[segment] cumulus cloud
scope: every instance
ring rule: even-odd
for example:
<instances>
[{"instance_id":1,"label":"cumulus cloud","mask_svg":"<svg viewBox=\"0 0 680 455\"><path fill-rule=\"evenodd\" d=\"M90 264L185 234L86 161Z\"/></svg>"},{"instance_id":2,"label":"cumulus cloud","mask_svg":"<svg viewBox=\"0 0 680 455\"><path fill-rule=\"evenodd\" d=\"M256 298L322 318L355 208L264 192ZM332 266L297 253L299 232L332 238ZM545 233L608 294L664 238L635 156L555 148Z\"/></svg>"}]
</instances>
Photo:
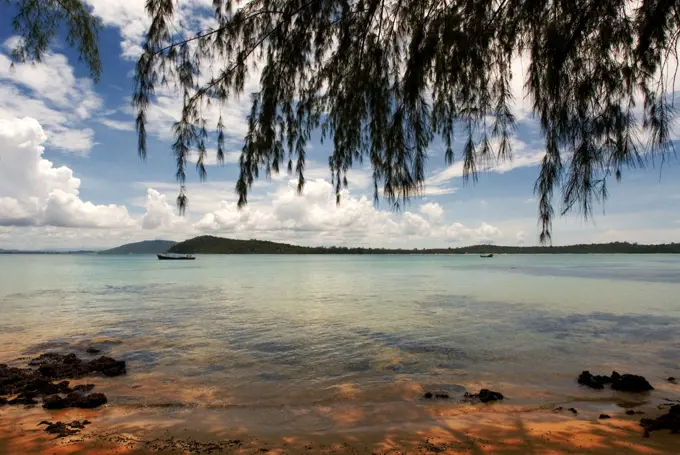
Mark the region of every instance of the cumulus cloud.
<instances>
[{"instance_id":1,"label":"cumulus cloud","mask_svg":"<svg viewBox=\"0 0 680 455\"><path fill-rule=\"evenodd\" d=\"M142 229L160 229L169 230L181 228L187 225L187 219L176 215L174 207L167 202L167 196L150 187L147 191L145 206L146 211L142 219Z\"/></svg>"},{"instance_id":2,"label":"cumulus cloud","mask_svg":"<svg viewBox=\"0 0 680 455\"><path fill-rule=\"evenodd\" d=\"M474 242L496 240L502 236L500 229L483 222L477 229L459 223L447 224L442 222L444 211L439 204L429 203L422 206L421 211L426 217L408 211L401 213L379 210L367 196L354 196L348 191L343 191L340 204L336 205L333 185L323 179L308 181L302 194L297 194L296 181L291 181L274 191L270 204L250 204L240 211L234 202L223 201L218 209L204 215L194 226L199 231L239 237L259 237L291 240L303 238L305 243L312 244L392 245L397 244L404 245L406 240L430 240L440 242L456 242L464 240Z\"/></svg>"},{"instance_id":3,"label":"cumulus cloud","mask_svg":"<svg viewBox=\"0 0 680 455\"><path fill-rule=\"evenodd\" d=\"M80 180L73 176L72 170L65 166L55 167L52 162L42 157L44 149L42 145L48 138L38 121L30 118L9 120L0 119L0 224L5 226L46 225L53 226L98 228L128 226L134 223L125 207L120 205L98 205L81 200L79 196Z\"/></svg>"},{"instance_id":4,"label":"cumulus cloud","mask_svg":"<svg viewBox=\"0 0 680 455\"><path fill-rule=\"evenodd\" d=\"M238 238L259 238L310 245L325 244L408 247L420 241L438 244L445 242L486 242L502 237L500 229L485 223L475 227L444 222L444 209L437 203L426 203L420 207L420 213L407 212L399 213L378 209L369 197L352 195L348 190L343 191L341 204L336 204L334 186L325 179L318 178L308 181L302 194L298 194L295 180L268 182L267 187L270 192L266 198L254 196L251 204L240 211L234 202L223 200L226 192L233 194L233 182L213 183L214 187L199 185L193 188L191 197L200 201L200 215L195 218L178 216L170 197L158 189L171 188L169 184L145 184L146 197L137 204L144 209L144 213L133 217L124 205L112 204L104 205L82 200L80 194L81 181L68 166L57 166L42 156L48 136L35 119L0 120L0 226L32 232L39 228L54 241L55 234L79 247L79 234L105 227L110 235L86 234L89 242L107 238L107 246L116 238L126 242L152 237L187 238L200 233L211 233ZM207 196L200 199L205 189Z\"/></svg>"},{"instance_id":5,"label":"cumulus cloud","mask_svg":"<svg viewBox=\"0 0 680 455\"><path fill-rule=\"evenodd\" d=\"M421 206L420 211L424 214L428 216L430 220L437 222L440 220L444 212L444 211L440 204L436 203L428 203Z\"/></svg>"},{"instance_id":6,"label":"cumulus cloud","mask_svg":"<svg viewBox=\"0 0 680 455\"><path fill-rule=\"evenodd\" d=\"M83 154L87 153L94 144L94 131L84 126L84 122L102 107L102 99L95 93L91 79L77 78L65 55L54 53L47 53L41 63L12 65L7 53L0 52L0 118L7 119L29 117L38 118L48 134L46 143L52 147ZM6 41L1 48L8 53L14 46L17 40L13 38Z\"/></svg>"}]
</instances>

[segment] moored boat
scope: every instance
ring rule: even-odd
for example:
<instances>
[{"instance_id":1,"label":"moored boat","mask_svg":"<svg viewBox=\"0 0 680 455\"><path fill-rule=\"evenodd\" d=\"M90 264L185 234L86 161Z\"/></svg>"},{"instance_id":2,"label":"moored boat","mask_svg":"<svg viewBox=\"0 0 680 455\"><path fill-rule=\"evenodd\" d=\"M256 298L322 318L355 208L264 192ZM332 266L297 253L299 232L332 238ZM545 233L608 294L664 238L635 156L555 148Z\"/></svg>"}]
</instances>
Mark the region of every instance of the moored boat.
<instances>
[{"instance_id":1,"label":"moored boat","mask_svg":"<svg viewBox=\"0 0 680 455\"><path fill-rule=\"evenodd\" d=\"M190 254L172 253L158 253L157 256L159 260L194 260L195 258L194 256Z\"/></svg>"},{"instance_id":2,"label":"moored boat","mask_svg":"<svg viewBox=\"0 0 680 455\"><path fill-rule=\"evenodd\" d=\"M493 257L493 253L488 253L486 254L480 254L480 257L483 258L491 258Z\"/></svg>"}]
</instances>

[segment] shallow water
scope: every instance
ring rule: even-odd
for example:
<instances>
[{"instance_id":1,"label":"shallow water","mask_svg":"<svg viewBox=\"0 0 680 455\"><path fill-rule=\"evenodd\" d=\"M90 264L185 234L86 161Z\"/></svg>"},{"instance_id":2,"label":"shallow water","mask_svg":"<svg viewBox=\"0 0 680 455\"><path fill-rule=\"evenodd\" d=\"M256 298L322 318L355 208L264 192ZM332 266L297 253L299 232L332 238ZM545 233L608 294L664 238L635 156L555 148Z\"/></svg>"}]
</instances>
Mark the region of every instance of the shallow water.
<instances>
[{"instance_id":1,"label":"shallow water","mask_svg":"<svg viewBox=\"0 0 680 455\"><path fill-rule=\"evenodd\" d=\"M264 425L281 423L292 416L320 430L327 424L321 419L304 421L305 413L349 408L348 423L356 422L354 406L362 406L365 419L389 416L391 410L420 406L423 390L447 390L454 398L485 385L503 391L516 406L549 406L572 399L599 399L574 385L574 379L583 368L605 374L613 369L645 375L665 397L674 391L664 385L667 376L680 376L680 256L578 255L540 256L504 255L488 259L471 256L201 256L195 261L159 261L153 256L0 255L0 362L21 363L18 358L51 350L83 353L90 345L129 362L128 377L104 381L102 387L114 406L183 410L235 409Z\"/></svg>"}]
</instances>

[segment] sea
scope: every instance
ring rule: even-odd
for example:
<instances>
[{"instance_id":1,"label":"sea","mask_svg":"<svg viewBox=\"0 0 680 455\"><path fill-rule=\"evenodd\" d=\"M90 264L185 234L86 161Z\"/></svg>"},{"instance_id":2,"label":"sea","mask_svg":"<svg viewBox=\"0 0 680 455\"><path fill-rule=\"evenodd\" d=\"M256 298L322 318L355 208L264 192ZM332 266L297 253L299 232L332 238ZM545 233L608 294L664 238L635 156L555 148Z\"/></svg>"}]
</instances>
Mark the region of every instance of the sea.
<instances>
[{"instance_id":1,"label":"sea","mask_svg":"<svg viewBox=\"0 0 680 455\"><path fill-rule=\"evenodd\" d=\"M99 381L97 387L109 397L109 407L132 413L141 409L165 416L204 416L206 411L223 412L230 424L328 432L368 425L417 422L432 403L422 397L428 390L448 393L447 407L465 406L464 394L488 387L506 395L505 405L520 409L549 409L574 400L590 401L605 410L617 406L616 392L586 390L575 383L582 369L601 375L615 371L644 375L656 388L649 400L677 397L678 388L667 383L668 376L680 377L680 255L498 255L492 258L462 255L199 255L195 261L159 261L152 255L0 255L0 362L24 367L27 359L45 352L74 352L87 359L86 348L94 347L106 355L128 361L128 375Z\"/></svg>"}]
</instances>

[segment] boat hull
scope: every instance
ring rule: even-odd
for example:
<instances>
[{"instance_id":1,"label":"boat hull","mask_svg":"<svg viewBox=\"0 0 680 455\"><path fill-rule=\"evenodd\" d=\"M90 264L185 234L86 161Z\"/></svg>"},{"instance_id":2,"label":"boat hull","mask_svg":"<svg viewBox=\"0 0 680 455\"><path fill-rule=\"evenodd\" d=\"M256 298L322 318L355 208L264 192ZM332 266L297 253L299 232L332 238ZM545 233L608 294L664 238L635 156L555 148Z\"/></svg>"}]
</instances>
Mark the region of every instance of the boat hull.
<instances>
[{"instance_id":1,"label":"boat hull","mask_svg":"<svg viewBox=\"0 0 680 455\"><path fill-rule=\"evenodd\" d=\"M195 257L191 256L175 257L169 256L162 254L157 254L158 259L161 260L195 260Z\"/></svg>"}]
</instances>

